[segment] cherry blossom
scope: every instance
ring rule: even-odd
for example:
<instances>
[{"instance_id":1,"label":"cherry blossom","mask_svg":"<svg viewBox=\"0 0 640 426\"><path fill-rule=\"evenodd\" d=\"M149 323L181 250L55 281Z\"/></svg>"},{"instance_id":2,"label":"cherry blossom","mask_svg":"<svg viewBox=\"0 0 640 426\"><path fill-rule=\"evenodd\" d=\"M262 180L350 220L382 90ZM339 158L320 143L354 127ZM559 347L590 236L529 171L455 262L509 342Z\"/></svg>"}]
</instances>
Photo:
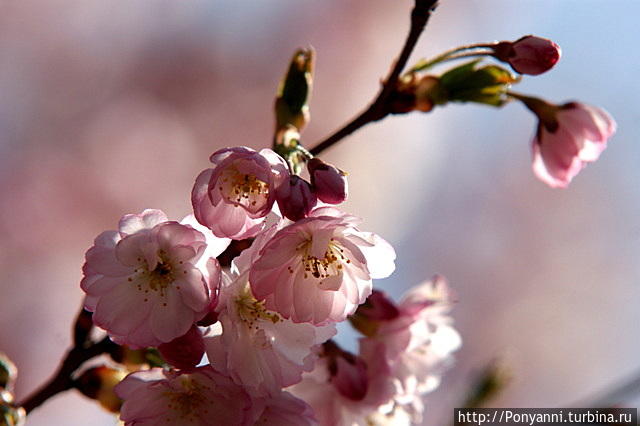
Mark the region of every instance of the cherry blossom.
<instances>
[{"instance_id":1,"label":"cherry blossom","mask_svg":"<svg viewBox=\"0 0 640 426\"><path fill-rule=\"evenodd\" d=\"M381 354L369 353L362 357L353 355L340 349L333 343L324 346L325 350L312 372L304 374L301 382L289 388L291 393L307 402L312 407L321 426L367 426L376 425L371 420L379 410L387 411L385 407L392 403L395 390L389 375L390 371Z\"/></svg>"},{"instance_id":2,"label":"cherry blossom","mask_svg":"<svg viewBox=\"0 0 640 426\"><path fill-rule=\"evenodd\" d=\"M85 309L94 312L93 320L96 325L105 329L114 341L136 348L160 345L185 334L195 322L207 312L216 296L216 290L219 284L219 265L214 258L202 256L207 252L207 236L190 226L167 220L166 214L158 210L145 210L141 214L126 215L120 220L119 231L105 231L96 238L93 246L86 252L86 261L83 267L84 276L80 287L86 292Z\"/></svg>"},{"instance_id":3,"label":"cherry blossom","mask_svg":"<svg viewBox=\"0 0 640 426\"><path fill-rule=\"evenodd\" d=\"M255 299L248 284L248 271L234 278L227 277L221 289L221 301L218 308L220 325L214 328L205 341L209 361L222 372L229 375L237 382L248 388L252 395L264 395L278 391L282 388L300 382L302 371L310 371L316 358L314 347L332 337L336 332L335 326L331 324L320 327L305 323L295 323L266 308L264 302Z\"/></svg>"},{"instance_id":4,"label":"cherry blossom","mask_svg":"<svg viewBox=\"0 0 640 426\"><path fill-rule=\"evenodd\" d=\"M451 306L451 297L445 278L436 275L433 280L420 285L409 291L398 306L398 315L389 319L370 318L376 325L371 336L360 339L360 349L362 354L380 354L385 358L385 363L395 387L394 403L411 415L414 422L419 422L423 411L421 395L431 391L439 385L441 376L451 362L451 354L461 346L460 334L452 327L448 312Z\"/></svg>"},{"instance_id":5,"label":"cherry blossom","mask_svg":"<svg viewBox=\"0 0 640 426\"><path fill-rule=\"evenodd\" d=\"M565 188L587 163L596 161L602 152L606 148L608 139L615 133L616 123L610 115L602 109L581 103L572 102L560 106L546 105L545 113L539 113L540 122L537 133L532 142L533 164L533 171L538 178L553 188Z\"/></svg>"},{"instance_id":6,"label":"cherry blossom","mask_svg":"<svg viewBox=\"0 0 640 426\"><path fill-rule=\"evenodd\" d=\"M115 389L118 396L124 400L120 416L126 426L141 425L153 425L208 426L213 424L228 425L253 425L253 406L249 395L229 378L218 372L210 366L203 366L188 372L167 371L156 368L146 371L135 372L126 377Z\"/></svg>"},{"instance_id":7,"label":"cherry blossom","mask_svg":"<svg viewBox=\"0 0 640 426\"><path fill-rule=\"evenodd\" d=\"M317 208L307 217L278 231L260 252L260 256L251 267L249 280L253 294L258 300L264 300L266 309L275 311L282 317L297 322L309 322L317 325L332 322L342 321L361 304L372 291L372 278L382 278L391 274L394 269L395 252L391 246L376 234L359 231L356 227L360 220L332 207Z\"/></svg>"},{"instance_id":8,"label":"cherry blossom","mask_svg":"<svg viewBox=\"0 0 640 426\"><path fill-rule=\"evenodd\" d=\"M261 230L264 218L271 210L275 200L275 191L282 180L288 177L287 166L283 159L270 149L264 149L258 152L246 147L235 147L218 150L210 158L215 168L203 170L197 178L191 196L195 217L202 224L211 229L216 236L237 239L242 239L254 236Z\"/></svg>"}]
</instances>

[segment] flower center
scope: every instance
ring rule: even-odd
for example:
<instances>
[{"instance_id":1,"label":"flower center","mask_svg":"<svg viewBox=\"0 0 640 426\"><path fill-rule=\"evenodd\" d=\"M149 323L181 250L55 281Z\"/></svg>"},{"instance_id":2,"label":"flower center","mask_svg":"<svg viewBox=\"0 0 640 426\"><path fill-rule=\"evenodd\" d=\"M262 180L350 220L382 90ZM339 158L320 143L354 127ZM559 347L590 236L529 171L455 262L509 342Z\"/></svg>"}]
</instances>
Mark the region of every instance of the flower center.
<instances>
[{"instance_id":1,"label":"flower center","mask_svg":"<svg viewBox=\"0 0 640 426\"><path fill-rule=\"evenodd\" d=\"M159 259L154 269L150 271L148 265L142 257L137 258L141 265L137 268L133 270L138 275L138 278L135 283L138 290L148 294L153 291L157 293L160 297L166 296L166 290L175 280L173 266L164 251L160 250L157 255ZM133 278L129 276L128 281L132 282ZM149 298L145 297L144 301L147 302ZM166 306L166 302L162 305Z\"/></svg>"},{"instance_id":2,"label":"flower center","mask_svg":"<svg viewBox=\"0 0 640 426\"><path fill-rule=\"evenodd\" d=\"M255 176L250 174L245 174L231 168L229 168L223 172L220 182L219 189L225 199L236 206L242 206L249 209L252 207L261 207L267 201L269 194L269 184L259 179Z\"/></svg>"},{"instance_id":3,"label":"flower center","mask_svg":"<svg viewBox=\"0 0 640 426\"><path fill-rule=\"evenodd\" d=\"M312 241L308 240L299 245L296 250L302 253L301 261L304 268L304 278L306 279L310 275L318 279L324 279L332 276L336 276L342 273L343 263L351 263L344 253L344 249L331 237L323 257L319 258L311 254L311 249ZM290 265L288 269L290 273L294 273L293 269Z\"/></svg>"},{"instance_id":4,"label":"flower center","mask_svg":"<svg viewBox=\"0 0 640 426\"><path fill-rule=\"evenodd\" d=\"M247 286L238 296L235 301L238 314L242 322L246 324L250 328L260 329L256 323L260 321L270 321L275 324L281 320L280 316L274 312L266 310L264 306L265 301L257 301L250 292L249 288Z\"/></svg>"},{"instance_id":5,"label":"flower center","mask_svg":"<svg viewBox=\"0 0 640 426\"><path fill-rule=\"evenodd\" d=\"M167 421L180 420L188 422L198 422L200 419L197 413L199 408L206 404L207 400L203 391L208 390L207 386L201 384L186 375L180 379L183 391L168 391L163 394L168 399L167 407L172 415Z\"/></svg>"}]
</instances>

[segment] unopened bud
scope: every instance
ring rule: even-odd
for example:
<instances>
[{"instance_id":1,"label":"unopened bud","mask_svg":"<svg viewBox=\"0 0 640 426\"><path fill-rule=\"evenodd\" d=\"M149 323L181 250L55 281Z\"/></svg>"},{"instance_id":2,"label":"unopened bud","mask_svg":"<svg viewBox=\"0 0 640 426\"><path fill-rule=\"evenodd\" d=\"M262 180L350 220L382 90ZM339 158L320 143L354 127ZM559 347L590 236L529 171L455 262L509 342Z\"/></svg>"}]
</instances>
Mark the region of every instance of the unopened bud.
<instances>
[{"instance_id":1,"label":"unopened bud","mask_svg":"<svg viewBox=\"0 0 640 426\"><path fill-rule=\"evenodd\" d=\"M100 366L91 368L82 373L76 381L75 386L81 393L90 398L98 401L102 407L111 412L119 412L122 402L118 396L114 393L114 387L127 375L126 371L105 366Z\"/></svg>"},{"instance_id":2,"label":"unopened bud","mask_svg":"<svg viewBox=\"0 0 640 426\"><path fill-rule=\"evenodd\" d=\"M431 75L425 75L417 82L415 90L416 105L415 108L420 111L425 112L431 111L435 105L445 104L448 100L443 88L440 83L440 79Z\"/></svg>"},{"instance_id":3,"label":"unopened bud","mask_svg":"<svg viewBox=\"0 0 640 426\"><path fill-rule=\"evenodd\" d=\"M346 173L332 165L324 162L318 158L313 158L308 161L307 166L310 176L312 186L318 198L322 201L329 204L339 204L346 200L348 191Z\"/></svg>"},{"instance_id":4,"label":"unopened bud","mask_svg":"<svg viewBox=\"0 0 640 426\"><path fill-rule=\"evenodd\" d=\"M394 319L399 316L399 311L395 304L382 291L374 290L362 305L361 304L353 315L348 318L353 327L365 336L372 337L376 335L379 326L382 321L389 321Z\"/></svg>"},{"instance_id":5,"label":"unopened bud","mask_svg":"<svg viewBox=\"0 0 640 426\"><path fill-rule=\"evenodd\" d=\"M368 384L367 365L361 358L341 348L334 342L330 340L323 344L323 356L327 358L329 372L331 376L330 382L333 384L340 394L349 399L356 401L362 400L365 397L368 390Z\"/></svg>"},{"instance_id":6,"label":"unopened bud","mask_svg":"<svg viewBox=\"0 0 640 426\"><path fill-rule=\"evenodd\" d=\"M561 50L559 46L551 40L531 35L527 35L514 42L505 41L497 44L494 48L494 57L503 62L509 63L514 70L520 74L535 75L541 74L549 70L557 63L561 56Z\"/></svg>"},{"instance_id":7,"label":"unopened bud","mask_svg":"<svg viewBox=\"0 0 640 426\"><path fill-rule=\"evenodd\" d=\"M291 175L288 180L282 182L276 190L276 198L281 212L284 216L293 221L299 220L307 216L317 203L317 198L308 182L296 175Z\"/></svg>"},{"instance_id":8,"label":"unopened bud","mask_svg":"<svg viewBox=\"0 0 640 426\"><path fill-rule=\"evenodd\" d=\"M166 343L161 344L158 349L163 358L168 362L177 368L184 369L192 368L198 365L202 359L205 351L205 347L202 333L198 327L194 325L190 329L186 334Z\"/></svg>"},{"instance_id":9,"label":"unopened bud","mask_svg":"<svg viewBox=\"0 0 640 426\"><path fill-rule=\"evenodd\" d=\"M291 61L289 69L278 90L275 107L276 113L276 130L284 128L288 125L292 125L299 130L303 129L309 121L309 113L308 102L311 92L313 75L314 51L309 48L296 51Z\"/></svg>"},{"instance_id":10,"label":"unopened bud","mask_svg":"<svg viewBox=\"0 0 640 426\"><path fill-rule=\"evenodd\" d=\"M11 392L16 381L17 373L17 369L15 365L4 353L0 353L0 390L5 389Z\"/></svg>"},{"instance_id":11,"label":"unopened bud","mask_svg":"<svg viewBox=\"0 0 640 426\"><path fill-rule=\"evenodd\" d=\"M344 357L340 357L335 360L337 365L336 374L331 378L331 382L343 396L355 401L360 401L365 397L368 389L367 367L363 360L358 357L353 357L351 360Z\"/></svg>"}]
</instances>

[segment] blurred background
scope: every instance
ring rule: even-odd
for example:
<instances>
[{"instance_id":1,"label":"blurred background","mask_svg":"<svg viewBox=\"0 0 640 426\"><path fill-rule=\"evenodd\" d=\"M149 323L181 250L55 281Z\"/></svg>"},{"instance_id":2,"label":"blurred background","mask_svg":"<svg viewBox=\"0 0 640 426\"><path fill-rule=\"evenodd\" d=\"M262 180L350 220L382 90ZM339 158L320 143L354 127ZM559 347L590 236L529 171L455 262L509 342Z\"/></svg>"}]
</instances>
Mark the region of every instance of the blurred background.
<instances>
[{"instance_id":1,"label":"blurred background","mask_svg":"<svg viewBox=\"0 0 640 426\"><path fill-rule=\"evenodd\" d=\"M269 145L273 126L272 106L275 90L295 48L312 44L318 54L310 123L302 138L309 147L342 125L371 100L406 36L411 0L322 1L152 0L125 2L90 0L4 0L0 20L0 348L19 365L18 400L49 378L70 342L70 326L83 298L79 285L84 253L101 230L114 229L121 215L158 207L177 220L190 212L189 195L195 176L208 165L208 155L223 146L243 145L259 148ZM638 0L549 0L443 0L410 61L465 43L515 39L530 33L554 39L563 49L562 59L551 73L525 80L517 89L559 102L576 99L606 108L616 119L620 128L598 162L584 169L567 190L553 190L536 180L530 168L530 143L536 120L517 103L500 110L477 105L453 105L425 114L392 117L363 129L325 153L323 158L349 172L350 198L343 208L364 218L363 229L378 232L395 246L398 256L396 274L376 284L395 297L438 272L446 276L459 299L452 314L465 343L439 389L427 397L425 425L447 425L478 371L496 357L506 357L515 379L494 405L522 407L556 407L589 401L639 372L640 208L638 69ZM30 415L28 426L113 425L114 418L74 391L53 398ZM620 399L621 405L638 406L638 396ZM341 342L356 347L347 333Z\"/></svg>"}]
</instances>

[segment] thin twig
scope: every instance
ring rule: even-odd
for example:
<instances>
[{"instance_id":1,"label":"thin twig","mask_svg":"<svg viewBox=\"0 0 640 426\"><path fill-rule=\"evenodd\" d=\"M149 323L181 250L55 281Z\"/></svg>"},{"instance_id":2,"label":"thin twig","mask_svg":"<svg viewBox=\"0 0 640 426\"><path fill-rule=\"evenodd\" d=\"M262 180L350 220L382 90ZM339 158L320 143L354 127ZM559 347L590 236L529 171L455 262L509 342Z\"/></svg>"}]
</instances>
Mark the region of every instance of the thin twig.
<instances>
[{"instance_id":1,"label":"thin twig","mask_svg":"<svg viewBox=\"0 0 640 426\"><path fill-rule=\"evenodd\" d=\"M317 155L361 127L371 122L379 120L387 116L390 112L388 100L396 87L400 74L405 67L410 56L433 11L434 11L439 0L416 0L414 8L411 14L411 26L403 47L399 56L389 74L385 79L380 92L368 108L336 132L318 144L310 150L311 154Z\"/></svg>"}]
</instances>

